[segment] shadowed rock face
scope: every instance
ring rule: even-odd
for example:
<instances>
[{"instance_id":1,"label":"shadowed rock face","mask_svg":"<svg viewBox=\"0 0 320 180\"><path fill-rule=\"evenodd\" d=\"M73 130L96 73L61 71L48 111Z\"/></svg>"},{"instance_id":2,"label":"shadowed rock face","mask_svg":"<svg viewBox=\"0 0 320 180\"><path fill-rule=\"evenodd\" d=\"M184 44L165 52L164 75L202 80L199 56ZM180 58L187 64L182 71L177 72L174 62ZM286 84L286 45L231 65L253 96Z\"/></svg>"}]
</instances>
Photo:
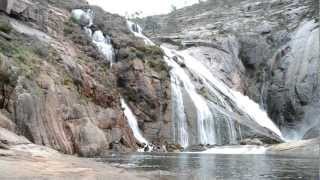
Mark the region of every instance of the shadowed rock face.
<instances>
[{"instance_id":1,"label":"shadowed rock face","mask_svg":"<svg viewBox=\"0 0 320 180\"><path fill-rule=\"evenodd\" d=\"M205 2L178 10L166 15L148 17L141 22L149 35L159 42L170 43L190 51L194 57L198 58L213 70L211 71L230 87L243 92L259 103L267 110L270 117L283 129L298 129L294 132L302 138L304 132L320 119L315 115L319 113L319 78L320 60L318 51L319 47L318 40L319 28L316 21L318 2L310 0L306 1L295 1L283 0L265 1L247 0L242 2L216 1ZM233 45L239 44L239 46L226 46L221 39L230 37L235 36ZM305 34L298 38L304 47L294 49L294 45L297 41L296 33ZM240 62L231 56L233 51L235 56L240 58ZM221 54L219 59L209 53ZM150 21L157 25L151 26Z\"/></svg>"}]
</instances>

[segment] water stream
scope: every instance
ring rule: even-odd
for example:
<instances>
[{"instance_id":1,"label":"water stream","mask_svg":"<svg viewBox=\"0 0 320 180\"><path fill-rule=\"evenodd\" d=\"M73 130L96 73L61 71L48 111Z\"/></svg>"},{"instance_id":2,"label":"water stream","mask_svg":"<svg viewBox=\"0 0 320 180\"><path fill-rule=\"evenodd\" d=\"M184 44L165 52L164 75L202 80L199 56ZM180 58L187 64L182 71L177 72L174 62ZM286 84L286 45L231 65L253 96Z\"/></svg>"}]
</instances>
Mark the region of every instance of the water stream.
<instances>
[{"instance_id":1,"label":"water stream","mask_svg":"<svg viewBox=\"0 0 320 180\"><path fill-rule=\"evenodd\" d=\"M243 113L250 119L265 128L272 132L280 138L282 138L282 135L279 129L272 121L264 110L256 103L247 97L238 92L231 89L221 81L213 76L209 69L208 69L199 61L184 51L177 51L164 46L161 46L165 54L164 58L166 62L171 68L170 74L171 76L173 113L173 118L175 121L175 141L184 147L193 144L235 144L239 138L237 135L241 133L237 130L234 122L227 112L237 111L239 110ZM189 127L187 122L187 118L184 92L186 92L196 110L196 122L197 135L194 142L190 141ZM143 38L147 45L155 45L152 41L142 34L142 30L140 26L129 21L128 22L129 29L138 37ZM199 92L199 86L204 88L215 101L209 100L208 95L204 95ZM222 137L227 136L228 142L223 142Z\"/></svg>"},{"instance_id":2,"label":"water stream","mask_svg":"<svg viewBox=\"0 0 320 180\"><path fill-rule=\"evenodd\" d=\"M124 110L124 113L127 119L129 125L133 132L134 136L140 143L149 144L147 140L144 138L139 129L137 120L135 116L123 98L121 98L121 105Z\"/></svg>"},{"instance_id":3,"label":"water stream","mask_svg":"<svg viewBox=\"0 0 320 180\"><path fill-rule=\"evenodd\" d=\"M89 9L85 11L81 9L74 9L72 12L72 17L74 21L75 21L83 27L85 33L92 41L96 46L98 50L106 59L110 64L111 67L113 63L115 58L115 54L114 49L112 45L111 39L108 35L104 35L102 31L98 30L92 31L91 26L92 28L94 17L94 13L93 11Z\"/></svg>"}]
</instances>

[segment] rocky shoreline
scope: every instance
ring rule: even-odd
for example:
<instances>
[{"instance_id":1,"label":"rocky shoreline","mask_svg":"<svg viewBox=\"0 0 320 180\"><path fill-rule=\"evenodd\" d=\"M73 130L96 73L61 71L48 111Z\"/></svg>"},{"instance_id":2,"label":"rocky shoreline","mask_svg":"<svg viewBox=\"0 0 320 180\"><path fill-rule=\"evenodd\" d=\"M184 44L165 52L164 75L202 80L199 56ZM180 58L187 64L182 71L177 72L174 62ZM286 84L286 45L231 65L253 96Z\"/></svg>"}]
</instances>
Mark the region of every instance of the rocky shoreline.
<instances>
[{"instance_id":1,"label":"rocky shoreline","mask_svg":"<svg viewBox=\"0 0 320 180\"><path fill-rule=\"evenodd\" d=\"M137 171L129 171L125 169L112 167L106 163L98 162L93 159L80 158L78 157L62 154L52 149L42 146L31 144L19 145L11 146L6 149L0 149L0 167L1 171L0 178L4 180L9 179L76 179L90 180L101 179L111 179L126 180L129 178L133 180L150 180L159 176L158 172L148 171L149 172ZM320 147L319 143L320 139L314 139L310 140L306 140L288 143L284 143L270 146L264 155L283 156L289 157L291 156L305 158L319 158Z\"/></svg>"}]
</instances>

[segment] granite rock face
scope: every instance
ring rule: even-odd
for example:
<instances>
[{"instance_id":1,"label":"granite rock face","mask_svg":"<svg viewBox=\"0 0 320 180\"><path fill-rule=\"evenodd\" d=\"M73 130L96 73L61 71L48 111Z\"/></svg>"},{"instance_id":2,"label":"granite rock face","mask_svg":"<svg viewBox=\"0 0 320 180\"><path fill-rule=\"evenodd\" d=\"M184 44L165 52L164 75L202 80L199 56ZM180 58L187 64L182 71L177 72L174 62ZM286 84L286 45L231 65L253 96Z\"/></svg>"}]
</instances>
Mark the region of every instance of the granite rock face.
<instances>
[{"instance_id":1,"label":"granite rock face","mask_svg":"<svg viewBox=\"0 0 320 180\"><path fill-rule=\"evenodd\" d=\"M122 152L135 151L139 145L129 126L120 104L120 96L126 100L139 120L139 125L145 137L151 142L157 142L170 141L171 116L170 101L170 85L168 73L168 69L162 60L162 51L157 47L151 47L145 46L142 40L135 37L129 31L125 18L120 16L104 12L101 8L88 6L86 2L79 0L56 1L25 0L7 1L13 4L9 7L6 3L1 4L1 11L5 11L10 17L1 13L0 35L0 127L27 138L32 143L47 146L67 154L77 154L81 156L98 156L111 151ZM94 29L101 29L103 34L111 37L116 56L116 62L112 68L103 61L103 57L80 26L74 23L69 16L73 8L91 9L95 11Z\"/></svg>"},{"instance_id":2,"label":"granite rock face","mask_svg":"<svg viewBox=\"0 0 320 180\"><path fill-rule=\"evenodd\" d=\"M126 19L120 16L105 12L99 7L89 6L83 0L46 0L1 1L0 27L0 142L4 144L12 142L17 144L32 143L44 145L68 154L78 154L82 156L98 156L110 151L124 152L136 150L139 145L128 124L120 104L120 97L124 98L137 117L140 130L147 140L156 144L172 143L172 115L169 67L164 63L162 50L156 46L146 46L142 40L134 36L128 29ZM174 12L168 15L151 17L159 28L145 27L149 36L157 42L165 42L185 50L211 68L212 73L233 89L240 91L261 103L268 111L270 116L280 125L287 128L295 124L302 124L305 134L310 128L312 133L305 138L314 137L312 127L318 119L319 109L319 55L310 50L318 47L313 40L305 40L306 47L304 53L309 55L299 58L294 58L295 36L301 29L310 34L319 31L319 27L310 25L306 29L304 23L315 24L313 5L311 1L288 1L278 0L261 2L250 0L242 1L206 2ZM80 25L74 23L70 18L70 10L75 8L92 9L95 13L92 30L101 30L103 34L111 37L111 43L115 52L115 61L112 67L105 63L103 55L98 52L96 47ZM195 112L190 110L187 116L195 116ZM247 134L255 134L248 129Z\"/></svg>"},{"instance_id":3,"label":"granite rock face","mask_svg":"<svg viewBox=\"0 0 320 180\"><path fill-rule=\"evenodd\" d=\"M320 73L319 40L319 28L318 24L319 2L310 0L306 1L276 0L268 1L245 0L247 1L209 1L174 11L167 15L154 16L145 18L141 23L152 38L160 43L169 43L187 51L210 67L215 75L230 87L238 90L249 96L267 110L269 115L281 128L288 137L295 136L301 138L308 128L319 121L319 83ZM220 39L229 39L224 42Z\"/></svg>"}]
</instances>

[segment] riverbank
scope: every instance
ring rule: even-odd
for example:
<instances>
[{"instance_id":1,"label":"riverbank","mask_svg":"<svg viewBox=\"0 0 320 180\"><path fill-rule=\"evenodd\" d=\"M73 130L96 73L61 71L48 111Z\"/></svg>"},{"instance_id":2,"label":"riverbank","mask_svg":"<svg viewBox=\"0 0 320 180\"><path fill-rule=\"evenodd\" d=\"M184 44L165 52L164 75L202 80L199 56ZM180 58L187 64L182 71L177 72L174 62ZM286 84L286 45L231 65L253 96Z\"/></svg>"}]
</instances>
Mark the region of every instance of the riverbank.
<instances>
[{"instance_id":1,"label":"riverbank","mask_svg":"<svg viewBox=\"0 0 320 180\"><path fill-rule=\"evenodd\" d=\"M319 160L320 154L320 138L314 138L316 139L305 140L295 141L284 143L273 145L268 148L266 152L266 154L279 155L291 156L298 157L311 157L318 158Z\"/></svg>"},{"instance_id":2,"label":"riverbank","mask_svg":"<svg viewBox=\"0 0 320 180\"><path fill-rule=\"evenodd\" d=\"M138 180L152 179L148 178L144 175L132 172L129 172L123 169L111 167L108 164L96 162L90 159L82 158L61 154L56 151L42 146L32 145L22 145L11 147L8 150L0 149L0 179L4 180L7 179L57 179L77 180L106 179L128 180L126 179L134 180Z\"/></svg>"},{"instance_id":3,"label":"riverbank","mask_svg":"<svg viewBox=\"0 0 320 180\"><path fill-rule=\"evenodd\" d=\"M88 180L95 179L109 179L126 180L130 177L130 180L136 180L153 179L154 177L158 177L157 171L144 171L143 169L138 171L113 167L107 162L98 162L92 159L75 157L76 156L65 155L46 147L32 144L23 144L21 145L11 146L6 149L0 149L0 167L1 171L0 175L0 179L66 179L70 180L75 179L77 180L82 179ZM319 138L317 139L305 140L274 145L266 148L265 154L270 155L288 156L306 158L314 157L319 159Z\"/></svg>"}]
</instances>

